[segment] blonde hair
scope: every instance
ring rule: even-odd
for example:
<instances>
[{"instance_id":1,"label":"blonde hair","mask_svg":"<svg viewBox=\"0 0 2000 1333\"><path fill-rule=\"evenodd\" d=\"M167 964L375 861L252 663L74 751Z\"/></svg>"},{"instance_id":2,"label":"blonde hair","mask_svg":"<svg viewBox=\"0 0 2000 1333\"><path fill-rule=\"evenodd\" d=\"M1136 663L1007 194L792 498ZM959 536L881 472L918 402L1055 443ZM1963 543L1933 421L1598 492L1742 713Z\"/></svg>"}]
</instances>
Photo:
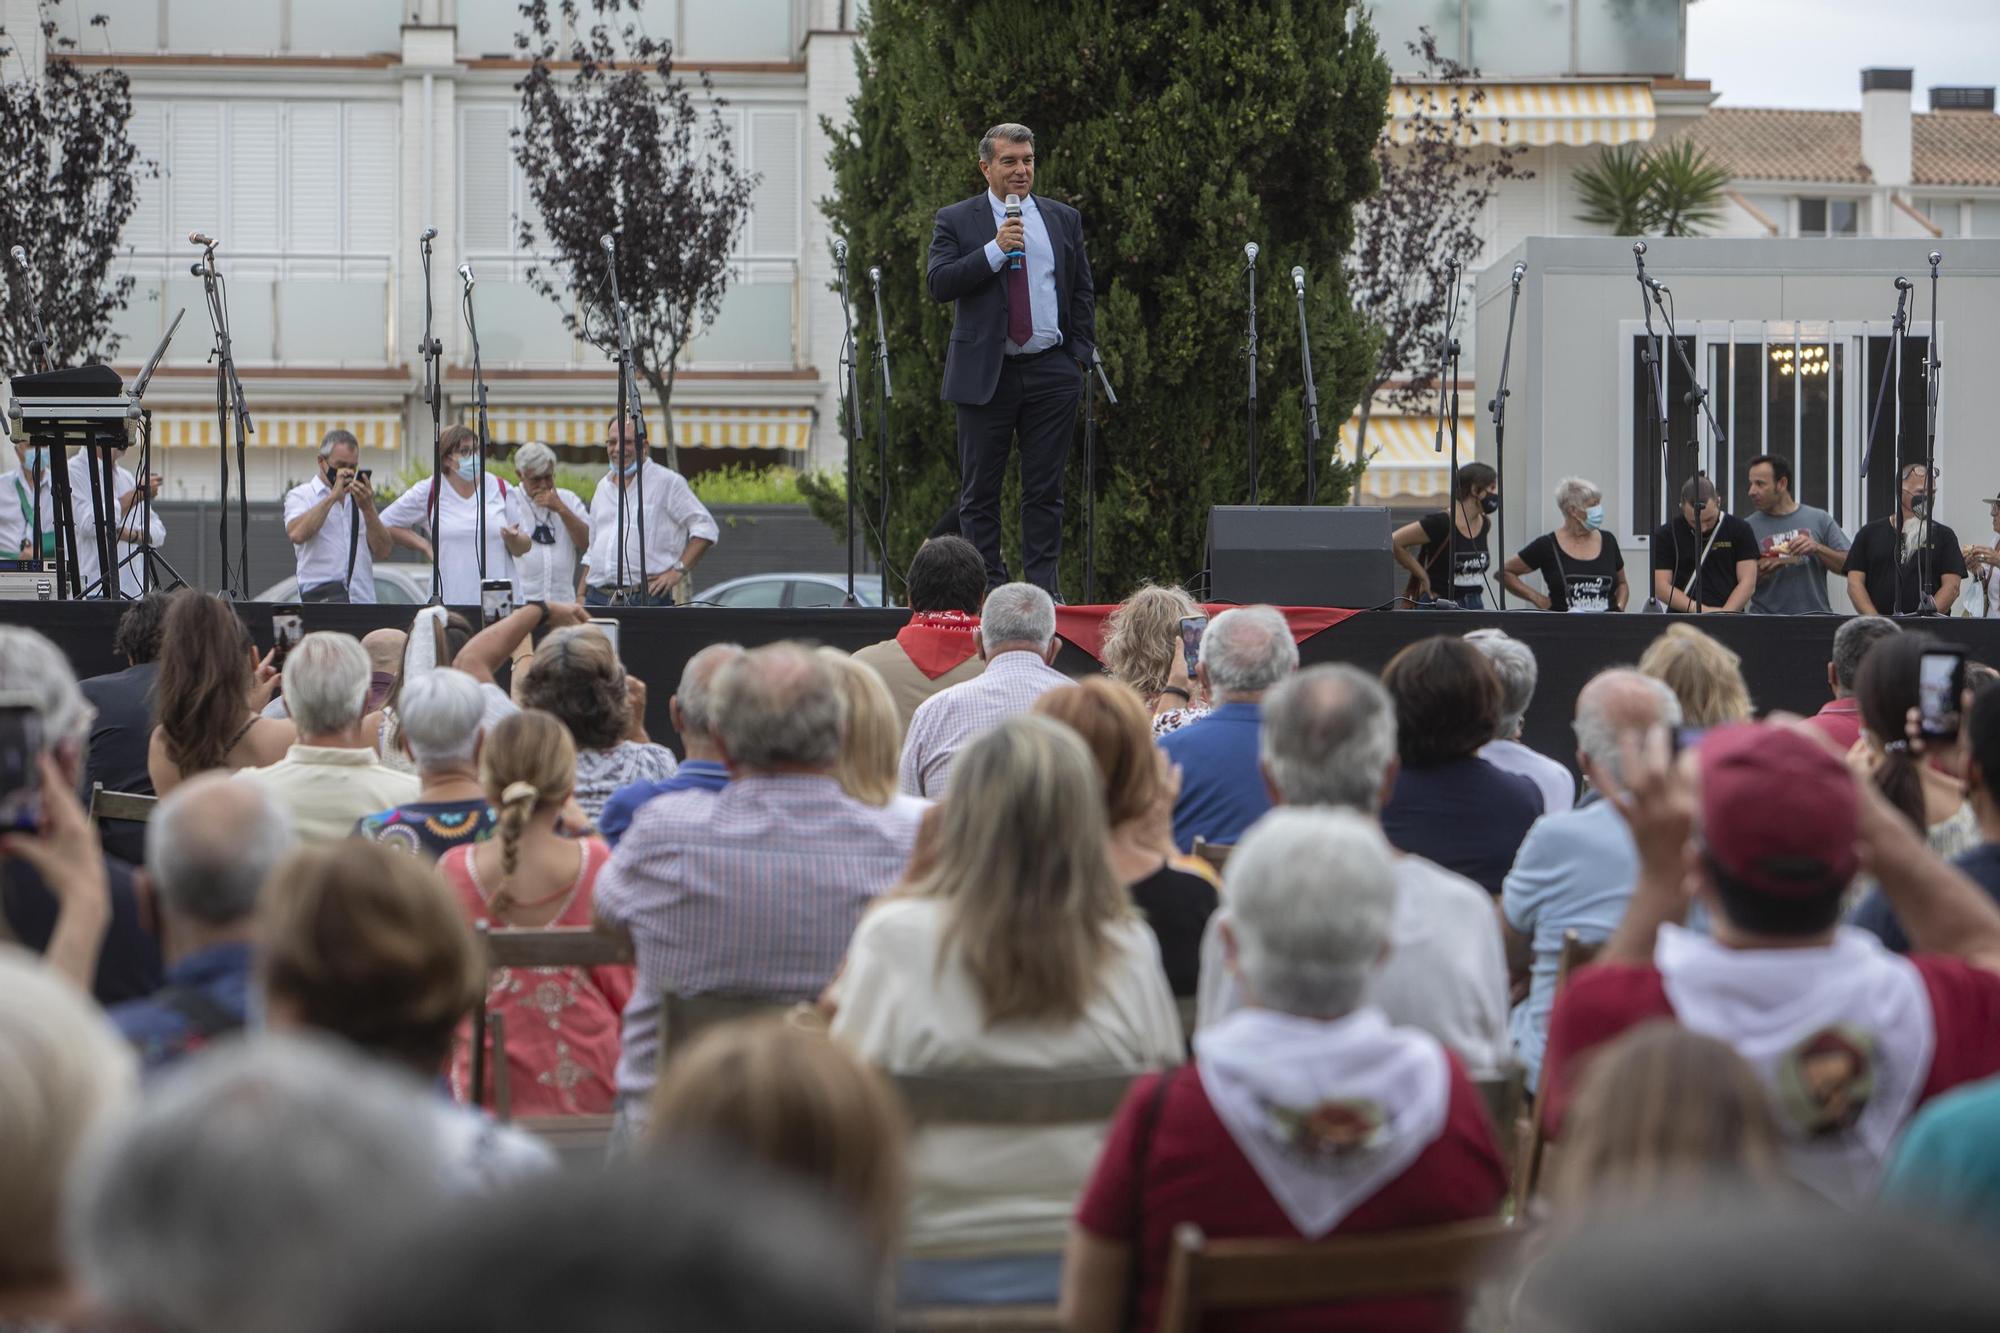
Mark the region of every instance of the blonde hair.
<instances>
[{"instance_id":1,"label":"blonde hair","mask_svg":"<svg viewBox=\"0 0 2000 1333\"><path fill-rule=\"evenodd\" d=\"M845 704L846 724L834 771L841 787L851 797L877 807L887 807L896 795L903 723L888 688L874 668L832 647L819 647L813 653L831 671Z\"/></svg>"},{"instance_id":2,"label":"blonde hair","mask_svg":"<svg viewBox=\"0 0 2000 1333\"><path fill-rule=\"evenodd\" d=\"M1074 1022L1097 992L1111 949L1107 928L1136 910L1109 865L1103 785L1089 751L1074 731L1048 718L1019 714L998 724L962 751L954 763L949 794L935 817L935 845L952 849L917 872L902 892L941 900L947 917L937 964L957 948L980 996L988 1027L1011 1020Z\"/></svg>"},{"instance_id":3,"label":"blonde hair","mask_svg":"<svg viewBox=\"0 0 2000 1333\"><path fill-rule=\"evenodd\" d=\"M735 1146L755 1160L826 1188L837 1202L854 1213L881 1257L895 1252L903 1215L907 1121L898 1098L881 1075L824 1033L807 1030L780 1016L722 1024L705 1032L665 1066L651 1100L645 1145L658 1153L683 1148L690 1139Z\"/></svg>"},{"instance_id":4,"label":"blonde hair","mask_svg":"<svg viewBox=\"0 0 2000 1333\"><path fill-rule=\"evenodd\" d=\"M567 728L553 714L529 708L508 716L486 737L479 756L479 776L484 795L497 812L497 828L503 877L511 880L518 866L520 840L530 818L541 809L565 803L573 791L577 764L575 746Z\"/></svg>"},{"instance_id":5,"label":"blonde hair","mask_svg":"<svg viewBox=\"0 0 2000 1333\"><path fill-rule=\"evenodd\" d=\"M88 1131L130 1097L136 1084L136 1063L132 1050L87 997L31 955L12 945L0 945L0 1291L61 1281L65 1271L60 1222L66 1178Z\"/></svg>"},{"instance_id":6,"label":"blonde hair","mask_svg":"<svg viewBox=\"0 0 2000 1333\"><path fill-rule=\"evenodd\" d=\"M1638 671L1661 681L1671 689L1681 705L1684 726L1698 729L1751 719L1753 710L1738 655L1706 634L1685 623L1673 623L1649 645L1638 664Z\"/></svg>"},{"instance_id":7,"label":"blonde hair","mask_svg":"<svg viewBox=\"0 0 2000 1333\"><path fill-rule=\"evenodd\" d=\"M1172 678L1174 655L1182 651L1178 621L1203 614L1190 595L1178 586L1143 584L1115 608L1104 620L1101 659L1110 675L1149 698L1156 697Z\"/></svg>"},{"instance_id":8,"label":"blonde hair","mask_svg":"<svg viewBox=\"0 0 2000 1333\"><path fill-rule=\"evenodd\" d=\"M1688 1201L1719 1185L1773 1185L1785 1180L1780 1136L1765 1088L1749 1065L1728 1044L1689 1031L1670 1021L1656 1020L1635 1027L1598 1053L1585 1068L1571 1108L1552 1186L1560 1208L1570 1215Z\"/></svg>"},{"instance_id":9,"label":"blonde hair","mask_svg":"<svg viewBox=\"0 0 2000 1333\"><path fill-rule=\"evenodd\" d=\"M1114 827L1148 814L1158 797L1160 785L1159 758L1145 706L1130 686L1099 676L1043 693L1029 711L1065 724L1083 738L1103 779L1108 821Z\"/></svg>"},{"instance_id":10,"label":"blonde hair","mask_svg":"<svg viewBox=\"0 0 2000 1333\"><path fill-rule=\"evenodd\" d=\"M486 970L457 899L432 864L366 841L346 840L297 852L275 870L259 902L255 933L260 985L269 1005L286 1007L299 1025L334 1034L369 1052L433 1077L442 1070L456 1027L480 999Z\"/></svg>"}]
</instances>

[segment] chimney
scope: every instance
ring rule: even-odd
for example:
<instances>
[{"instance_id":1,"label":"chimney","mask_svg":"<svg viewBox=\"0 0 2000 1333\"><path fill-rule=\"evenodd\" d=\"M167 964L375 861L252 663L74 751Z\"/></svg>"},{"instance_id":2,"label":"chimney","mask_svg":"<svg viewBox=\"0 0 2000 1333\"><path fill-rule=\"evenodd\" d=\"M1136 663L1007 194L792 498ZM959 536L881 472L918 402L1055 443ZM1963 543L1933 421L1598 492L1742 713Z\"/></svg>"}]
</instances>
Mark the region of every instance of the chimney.
<instances>
[{"instance_id":1,"label":"chimney","mask_svg":"<svg viewBox=\"0 0 2000 1333\"><path fill-rule=\"evenodd\" d=\"M1912 69L1871 68L1861 71L1862 102L1861 125L1861 158L1876 184L1894 187L1910 185L1912 177L1912 148L1911 95L1913 87Z\"/></svg>"},{"instance_id":2,"label":"chimney","mask_svg":"<svg viewBox=\"0 0 2000 1333\"><path fill-rule=\"evenodd\" d=\"M1929 103L1931 112L1966 111L1993 113L1996 108L1996 89L1992 86L1934 86L1929 89Z\"/></svg>"}]
</instances>

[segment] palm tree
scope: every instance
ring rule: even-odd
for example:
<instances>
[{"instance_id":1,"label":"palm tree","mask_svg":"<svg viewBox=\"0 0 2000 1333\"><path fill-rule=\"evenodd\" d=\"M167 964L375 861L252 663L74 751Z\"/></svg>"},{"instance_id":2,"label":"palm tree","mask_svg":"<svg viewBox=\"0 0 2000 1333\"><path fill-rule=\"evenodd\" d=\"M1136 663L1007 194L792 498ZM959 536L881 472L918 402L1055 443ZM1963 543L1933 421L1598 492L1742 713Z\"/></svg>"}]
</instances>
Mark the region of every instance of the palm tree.
<instances>
[{"instance_id":1,"label":"palm tree","mask_svg":"<svg viewBox=\"0 0 2000 1333\"><path fill-rule=\"evenodd\" d=\"M1719 220L1721 200L1731 180L1729 173L1688 140L1678 139L1648 147L1627 144L1605 150L1596 162L1575 173L1584 220L1621 235L1695 236Z\"/></svg>"}]
</instances>

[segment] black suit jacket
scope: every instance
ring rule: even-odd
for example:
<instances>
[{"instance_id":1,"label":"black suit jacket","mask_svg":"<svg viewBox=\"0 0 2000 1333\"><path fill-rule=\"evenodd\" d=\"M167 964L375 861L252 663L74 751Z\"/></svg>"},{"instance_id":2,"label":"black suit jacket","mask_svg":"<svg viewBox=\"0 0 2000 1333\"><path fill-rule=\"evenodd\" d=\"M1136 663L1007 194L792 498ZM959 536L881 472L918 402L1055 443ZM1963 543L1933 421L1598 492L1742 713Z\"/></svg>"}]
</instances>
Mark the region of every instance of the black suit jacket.
<instances>
[{"instance_id":1,"label":"black suit jacket","mask_svg":"<svg viewBox=\"0 0 2000 1333\"><path fill-rule=\"evenodd\" d=\"M927 285L934 300L956 302L955 319L944 371L941 399L958 404L981 406L993 398L1007 339L1008 311L1005 265L997 272L990 268L983 247L996 236L988 191L938 211L927 266ZM1087 368L1094 351L1094 290L1078 210L1039 194L1033 196L1053 245L1059 324L1065 339L1059 348Z\"/></svg>"}]
</instances>

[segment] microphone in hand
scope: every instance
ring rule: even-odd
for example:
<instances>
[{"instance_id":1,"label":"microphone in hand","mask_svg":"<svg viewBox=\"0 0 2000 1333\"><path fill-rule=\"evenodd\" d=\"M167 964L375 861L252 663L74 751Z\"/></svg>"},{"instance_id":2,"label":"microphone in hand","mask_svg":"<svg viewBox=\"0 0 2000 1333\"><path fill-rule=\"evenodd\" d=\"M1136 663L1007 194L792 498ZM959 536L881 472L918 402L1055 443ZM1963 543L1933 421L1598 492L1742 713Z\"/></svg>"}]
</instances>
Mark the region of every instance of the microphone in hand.
<instances>
[{"instance_id":1,"label":"microphone in hand","mask_svg":"<svg viewBox=\"0 0 2000 1333\"><path fill-rule=\"evenodd\" d=\"M1291 271L1291 278L1297 295L1302 298L1305 294L1305 271L1303 266L1295 266Z\"/></svg>"},{"instance_id":2,"label":"microphone in hand","mask_svg":"<svg viewBox=\"0 0 2000 1333\"><path fill-rule=\"evenodd\" d=\"M1015 236L1010 238L1013 248L1007 250L1009 269L1018 270L1024 268L1024 241L1020 239L1023 213L1019 196L1010 193L1006 198L1004 214L1006 227L1015 229Z\"/></svg>"}]
</instances>

